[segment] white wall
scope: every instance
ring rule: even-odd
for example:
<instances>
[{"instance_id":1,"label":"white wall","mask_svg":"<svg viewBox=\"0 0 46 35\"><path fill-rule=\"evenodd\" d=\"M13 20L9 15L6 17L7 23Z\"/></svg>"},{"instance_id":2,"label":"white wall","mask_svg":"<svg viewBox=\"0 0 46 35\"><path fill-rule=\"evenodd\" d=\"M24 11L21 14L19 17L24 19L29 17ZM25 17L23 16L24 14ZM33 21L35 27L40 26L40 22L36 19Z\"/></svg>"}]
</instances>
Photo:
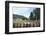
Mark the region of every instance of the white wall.
<instances>
[{"instance_id":1,"label":"white wall","mask_svg":"<svg viewBox=\"0 0 46 35\"><path fill-rule=\"evenodd\" d=\"M5 33L5 2L6 0L0 0L0 33L1 35L6 35L4 34ZM46 32L41 32L41 33L23 33L23 34L16 34L16 35L45 35L46 34ZM46 3L46 0L14 0L14 1L43 2ZM46 14L45 15L46 16ZM46 6L46 5L45 6ZM46 7L45 7L46 8ZM46 12L45 13L46 13ZM45 17L46 18L46 17ZM45 20L46 20L46 19ZM46 22L45 22L46 23ZM15 35L15 34L14 35Z\"/></svg>"}]
</instances>

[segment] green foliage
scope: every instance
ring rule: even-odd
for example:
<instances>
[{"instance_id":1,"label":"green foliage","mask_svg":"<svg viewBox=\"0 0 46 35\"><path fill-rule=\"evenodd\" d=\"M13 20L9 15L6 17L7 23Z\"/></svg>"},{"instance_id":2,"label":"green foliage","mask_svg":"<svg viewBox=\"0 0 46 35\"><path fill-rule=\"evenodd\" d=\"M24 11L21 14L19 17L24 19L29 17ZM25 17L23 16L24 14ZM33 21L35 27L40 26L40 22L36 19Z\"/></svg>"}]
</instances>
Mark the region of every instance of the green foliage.
<instances>
[{"instance_id":1,"label":"green foliage","mask_svg":"<svg viewBox=\"0 0 46 35\"><path fill-rule=\"evenodd\" d=\"M36 18L37 16L37 19L40 19L40 8L36 8L34 11L35 15Z\"/></svg>"},{"instance_id":2,"label":"green foliage","mask_svg":"<svg viewBox=\"0 0 46 35\"><path fill-rule=\"evenodd\" d=\"M31 12L30 16L30 20L34 19L33 18L33 12Z\"/></svg>"},{"instance_id":3,"label":"green foliage","mask_svg":"<svg viewBox=\"0 0 46 35\"><path fill-rule=\"evenodd\" d=\"M22 20L29 20L25 17L22 17Z\"/></svg>"},{"instance_id":4,"label":"green foliage","mask_svg":"<svg viewBox=\"0 0 46 35\"><path fill-rule=\"evenodd\" d=\"M36 20L36 16L38 21L39 18L40 20L40 8L35 8L37 9L33 10L34 11L30 13L30 20Z\"/></svg>"}]
</instances>

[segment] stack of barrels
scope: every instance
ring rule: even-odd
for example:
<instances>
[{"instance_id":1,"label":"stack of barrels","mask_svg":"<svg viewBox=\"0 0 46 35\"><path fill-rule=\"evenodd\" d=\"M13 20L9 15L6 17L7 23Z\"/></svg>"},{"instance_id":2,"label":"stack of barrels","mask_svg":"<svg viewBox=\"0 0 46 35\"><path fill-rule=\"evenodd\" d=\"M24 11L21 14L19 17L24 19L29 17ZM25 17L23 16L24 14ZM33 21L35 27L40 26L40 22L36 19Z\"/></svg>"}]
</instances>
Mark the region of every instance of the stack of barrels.
<instances>
[{"instance_id":1,"label":"stack of barrels","mask_svg":"<svg viewBox=\"0 0 46 35\"><path fill-rule=\"evenodd\" d=\"M31 27L40 27L40 22L30 22L26 23L15 23L13 24L13 28L20 28Z\"/></svg>"}]
</instances>

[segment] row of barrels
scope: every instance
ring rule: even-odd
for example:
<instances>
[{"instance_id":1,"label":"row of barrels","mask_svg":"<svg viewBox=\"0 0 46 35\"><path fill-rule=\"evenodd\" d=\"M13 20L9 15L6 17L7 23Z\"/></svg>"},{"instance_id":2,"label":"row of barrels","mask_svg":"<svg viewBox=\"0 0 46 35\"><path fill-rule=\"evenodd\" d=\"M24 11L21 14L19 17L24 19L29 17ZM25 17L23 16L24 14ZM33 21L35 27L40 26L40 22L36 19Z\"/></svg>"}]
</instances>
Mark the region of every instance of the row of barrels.
<instances>
[{"instance_id":1,"label":"row of barrels","mask_svg":"<svg viewBox=\"0 0 46 35\"><path fill-rule=\"evenodd\" d=\"M17 23L13 23L13 28L18 28L29 27L40 27L40 23L28 23L24 24L26 23L21 24Z\"/></svg>"}]
</instances>

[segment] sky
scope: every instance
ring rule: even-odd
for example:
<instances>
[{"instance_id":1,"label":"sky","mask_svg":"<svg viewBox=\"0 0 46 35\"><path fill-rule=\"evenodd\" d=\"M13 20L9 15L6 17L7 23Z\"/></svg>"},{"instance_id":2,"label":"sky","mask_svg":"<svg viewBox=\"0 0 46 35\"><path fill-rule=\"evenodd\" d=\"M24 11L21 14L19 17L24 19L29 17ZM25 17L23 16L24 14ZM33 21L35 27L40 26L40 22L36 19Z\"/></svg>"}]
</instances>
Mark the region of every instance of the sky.
<instances>
[{"instance_id":1,"label":"sky","mask_svg":"<svg viewBox=\"0 0 46 35\"><path fill-rule=\"evenodd\" d=\"M30 14L35 8L27 7L14 7L13 10L13 14L16 14L24 16L28 18L29 18Z\"/></svg>"}]
</instances>

